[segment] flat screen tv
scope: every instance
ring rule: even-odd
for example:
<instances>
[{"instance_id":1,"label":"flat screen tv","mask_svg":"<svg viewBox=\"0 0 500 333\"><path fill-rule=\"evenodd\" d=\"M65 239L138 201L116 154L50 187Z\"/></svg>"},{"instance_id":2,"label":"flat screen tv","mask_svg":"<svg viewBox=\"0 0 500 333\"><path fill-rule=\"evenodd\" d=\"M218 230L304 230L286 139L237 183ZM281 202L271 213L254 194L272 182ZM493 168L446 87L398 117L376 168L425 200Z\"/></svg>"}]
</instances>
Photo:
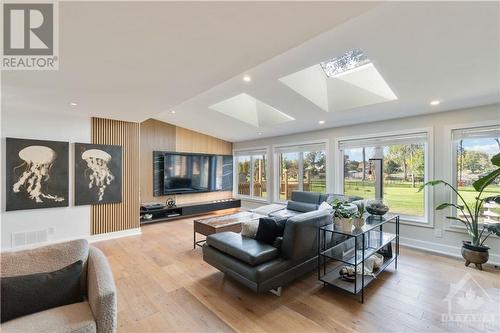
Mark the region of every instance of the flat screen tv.
<instances>
[{"instance_id":1,"label":"flat screen tv","mask_svg":"<svg viewBox=\"0 0 500 333\"><path fill-rule=\"evenodd\" d=\"M226 155L192 154L188 153L166 152L155 151L153 158L154 183L153 194L157 196L175 194L207 192L216 191L232 191L232 156Z\"/></svg>"},{"instance_id":2,"label":"flat screen tv","mask_svg":"<svg viewBox=\"0 0 500 333\"><path fill-rule=\"evenodd\" d=\"M209 184L210 180L210 156L200 155L169 154L164 156L164 193L181 193L206 192L210 190Z\"/></svg>"}]
</instances>

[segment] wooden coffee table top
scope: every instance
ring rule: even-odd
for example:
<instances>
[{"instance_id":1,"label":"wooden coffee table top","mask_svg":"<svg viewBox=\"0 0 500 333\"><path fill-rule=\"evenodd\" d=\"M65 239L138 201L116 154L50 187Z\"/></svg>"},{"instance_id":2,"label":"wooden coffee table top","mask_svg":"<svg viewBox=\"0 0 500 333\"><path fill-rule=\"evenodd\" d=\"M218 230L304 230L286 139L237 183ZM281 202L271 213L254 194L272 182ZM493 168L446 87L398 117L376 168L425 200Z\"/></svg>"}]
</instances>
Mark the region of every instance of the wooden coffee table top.
<instances>
[{"instance_id":1,"label":"wooden coffee table top","mask_svg":"<svg viewBox=\"0 0 500 333\"><path fill-rule=\"evenodd\" d=\"M215 229L225 227L236 224L240 224L241 222L250 220L257 219L265 216L250 212L239 212L233 214L217 216L212 217L208 218L194 220L194 224L201 224L215 228Z\"/></svg>"}]
</instances>

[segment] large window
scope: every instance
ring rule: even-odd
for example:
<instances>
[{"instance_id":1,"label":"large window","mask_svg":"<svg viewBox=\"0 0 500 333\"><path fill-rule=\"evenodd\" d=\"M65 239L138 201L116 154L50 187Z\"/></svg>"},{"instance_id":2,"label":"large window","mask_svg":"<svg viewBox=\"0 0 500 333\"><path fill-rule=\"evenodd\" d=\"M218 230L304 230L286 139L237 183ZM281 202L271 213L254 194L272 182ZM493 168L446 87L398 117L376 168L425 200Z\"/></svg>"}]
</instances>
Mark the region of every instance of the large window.
<instances>
[{"instance_id":1,"label":"large window","mask_svg":"<svg viewBox=\"0 0 500 333\"><path fill-rule=\"evenodd\" d=\"M390 212L404 216L414 217L418 220L424 220L426 213L426 191L419 192L419 187L426 181L427 133L416 133L411 135L389 136L356 140L346 140L340 141L340 148L344 156L343 179L343 188L346 195L359 196L366 199L373 199L377 197L376 190L376 176L375 163L372 159L379 158L383 159L382 181L383 197L390 208Z\"/></svg>"},{"instance_id":2,"label":"large window","mask_svg":"<svg viewBox=\"0 0 500 333\"><path fill-rule=\"evenodd\" d=\"M482 127L458 129L452 131L454 157L454 181L458 188L460 195L472 206L475 201L475 197L477 194L472 185L475 180L493 170L494 168L490 160L492 156L500 152L500 126L490 126L486 127ZM493 222L499 222L500 206L493 204L486 204L482 211L482 221ZM498 179L494 184L490 185L483 193L483 197L500 194L500 184Z\"/></svg>"},{"instance_id":3,"label":"large window","mask_svg":"<svg viewBox=\"0 0 500 333\"><path fill-rule=\"evenodd\" d=\"M267 160L265 151L257 151L253 152L237 153L235 158L236 164L237 181L238 187L236 192L240 195L264 199L268 197L267 183Z\"/></svg>"},{"instance_id":4,"label":"large window","mask_svg":"<svg viewBox=\"0 0 500 333\"><path fill-rule=\"evenodd\" d=\"M324 144L284 147L276 148L276 154L279 178L278 190L279 196L277 196L279 201L284 201L290 199L292 192L298 190L302 191L326 193L326 150Z\"/></svg>"}]
</instances>

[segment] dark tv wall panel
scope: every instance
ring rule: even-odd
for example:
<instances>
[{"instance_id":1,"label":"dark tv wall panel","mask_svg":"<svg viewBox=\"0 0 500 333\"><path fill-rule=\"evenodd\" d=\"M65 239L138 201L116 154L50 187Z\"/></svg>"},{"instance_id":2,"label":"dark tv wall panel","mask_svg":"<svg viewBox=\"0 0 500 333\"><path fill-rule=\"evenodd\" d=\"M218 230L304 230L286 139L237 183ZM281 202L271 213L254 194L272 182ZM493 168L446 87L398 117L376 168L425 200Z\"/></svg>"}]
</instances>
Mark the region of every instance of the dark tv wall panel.
<instances>
[{"instance_id":1,"label":"dark tv wall panel","mask_svg":"<svg viewBox=\"0 0 500 333\"><path fill-rule=\"evenodd\" d=\"M163 196L164 178L164 152L154 151L153 154L153 196Z\"/></svg>"}]
</instances>

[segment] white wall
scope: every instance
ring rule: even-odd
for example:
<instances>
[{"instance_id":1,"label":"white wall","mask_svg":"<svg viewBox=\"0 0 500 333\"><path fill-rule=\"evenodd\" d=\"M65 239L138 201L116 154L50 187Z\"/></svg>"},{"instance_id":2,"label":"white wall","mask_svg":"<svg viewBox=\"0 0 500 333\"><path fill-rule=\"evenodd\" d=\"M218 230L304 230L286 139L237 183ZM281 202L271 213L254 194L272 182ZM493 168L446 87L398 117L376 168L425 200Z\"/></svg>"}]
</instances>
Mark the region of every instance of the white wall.
<instances>
[{"instance_id":1,"label":"white wall","mask_svg":"<svg viewBox=\"0 0 500 333\"><path fill-rule=\"evenodd\" d=\"M74 154L74 142L90 143L91 135L91 122L89 117L76 115L73 110L68 108L67 115L30 112L17 112L2 110L1 138L2 152L2 197L5 197L5 143L5 137L66 141L70 142L69 149L69 207L13 211L5 212L5 199L2 200L1 225L1 250L9 249L11 245L11 233L16 232L22 232L46 229L52 230L48 237L50 242L86 237L90 236L90 206L74 206L73 196L74 176L74 163L73 158Z\"/></svg>"},{"instance_id":2,"label":"white wall","mask_svg":"<svg viewBox=\"0 0 500 333\"><path fill-rule=\"evenodd\" d=\"M333 168L337 165L334 161L336 154L335 140L343 137L409 130L417 128L432 128L434 137L433 162L433 179L449 179L451 167L449 155L451 150L451 146L447 137L446 128L453 125L491 121L500 122L500 104L432 114L422 116L412 117L329 129L264 139L234 143L234 150L256 147L270 147L277 144L296 143L314 140L329 139L329 182L328 186L331 192L335 189L335 172ZM408 224L401 225L401 242L408 245L438 252L460 256L461 241L469 238L462 230L450 227L449 222L445 219L446 211L435 213L430 225L423 226ZM490 254L490 262L500 263L500 239L491 237L486 244L491 247ZM433 207L438 203L447 201L448 197L443 188L435 188ZM242 201L243 207L253 207L263 204L250 201ZM269 164L274 165L272 154L269 158ZM435 236L441 233L441 237Z\"/></svg>"}]
</instances>

